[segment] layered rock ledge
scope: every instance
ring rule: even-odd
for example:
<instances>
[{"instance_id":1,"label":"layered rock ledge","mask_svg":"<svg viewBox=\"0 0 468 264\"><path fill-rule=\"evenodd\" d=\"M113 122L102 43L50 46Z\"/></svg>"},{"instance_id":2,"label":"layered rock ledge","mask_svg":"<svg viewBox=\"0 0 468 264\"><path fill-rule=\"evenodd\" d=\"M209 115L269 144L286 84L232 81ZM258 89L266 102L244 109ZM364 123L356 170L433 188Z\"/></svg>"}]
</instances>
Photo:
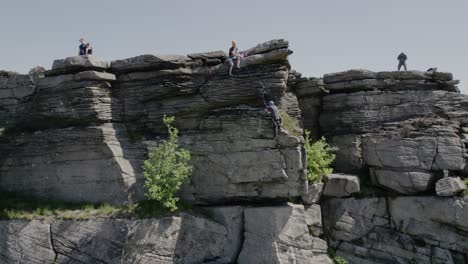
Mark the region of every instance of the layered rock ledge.
<instances>
[{"instance_id":1,"label":"layered rock ledge","mask_svg":"<svg viewBox=\"0 0 468 264\"><path fill-rule=\"evenodd\" d=\"M72 57L56 61L42 78L0 71L0 191L7 191L42 199L57 199L62 201L123 204L144 198L142 165L150 148L166 138L166 130L162 122L163 115L174 115L180 132L180 144L193 152L194 173L181 189L180 196L196 206L193 211L166 217L147 219L92 219L88 221L0 221L0 262L15 263L248 263L333 263L326 254L328 248L351 264L430 263L468 264L468 209L466 196L468 127L468 97L460 93L452 74L437 71L377 72L357 70L328 74L320 78L307 78L290 69L288 41L272 40L247 50L240 69L230 78L225 53L221 51L196 53L185 55L145 55L109 62L93 57ZM333 174L326 176L324 182L308 183L306 179L306 161L301 126L310 131L313 140L324 136L331 145L338 147ZM282 129L275 140L271 118L264 112L264 100L273 100L295 128ZM285 204L287 200L303 204Z\"/></svg>"},{"instance_id":2,"label":"layered rock ledge","mask_svg":"<svg viewBox=\"0 0 468 264\"><path fill-rule=\"evenodd\" d=\"M306 213L302 205L289 205L249 208L237 207L216 207L202 208L203 214L198 215L185 213L176 216L138 220L124 219L108 219L81 221L62 220L50 223L38 221L0 221L0 262L5 263L120 263L247 263L280 263L293 260L297 263L333 263L326 254L328 245L324 240L309 234L309 226L321 231L321 219L314 214Z\"/></svg>"}]
</instances>

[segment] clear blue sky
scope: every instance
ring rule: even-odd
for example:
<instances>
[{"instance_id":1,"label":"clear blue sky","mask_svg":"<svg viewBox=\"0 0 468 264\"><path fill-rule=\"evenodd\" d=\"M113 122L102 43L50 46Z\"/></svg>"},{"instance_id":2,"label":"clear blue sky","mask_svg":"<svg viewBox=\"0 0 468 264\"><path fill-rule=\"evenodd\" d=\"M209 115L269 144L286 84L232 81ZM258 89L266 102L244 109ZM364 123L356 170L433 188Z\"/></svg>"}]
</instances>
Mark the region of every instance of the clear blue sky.
<instances>
[{"instance_id":1,"label":"clear blue sky","mask_svg":"<svg viewBox=\"0 0 468 264\"><path fill-rule=\"evenodd\" d=\"M79 1L51 0L12 0L3 2L0 7L0 69L25 72L38 64L50 69L53 59L77 55L78 39L83 36L92 43L96 55L108 60L120 59L147 53L174 54L228 49L232 39L237 39L241 49L246 49L258 43L275 38L284 38L290 40L290 48L295 52L291 57L292 67L307 76L320 76L327 73L356 68L364 68L377 71L395 69L397 64L396 57L400 51L405 51L409 57L408 68L423 70L435 66L444 71L452 71L462 82L460 86L464 92L468 94L468 1L464 0L314 0L281 1L277 0L239 0L235 1L213 0L184 1L174 0L169 1L149 0L141 1L107 0L83 0Z\"/></svg>"}]
</instances>

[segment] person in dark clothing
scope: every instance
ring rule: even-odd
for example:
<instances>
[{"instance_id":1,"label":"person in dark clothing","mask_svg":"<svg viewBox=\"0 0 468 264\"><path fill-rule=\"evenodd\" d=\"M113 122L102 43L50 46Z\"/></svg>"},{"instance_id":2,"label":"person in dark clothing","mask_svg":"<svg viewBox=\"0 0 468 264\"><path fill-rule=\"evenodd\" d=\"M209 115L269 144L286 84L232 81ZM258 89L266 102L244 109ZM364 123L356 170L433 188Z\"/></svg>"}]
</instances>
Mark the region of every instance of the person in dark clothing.
<instances>
[{"instance_id":1,"label":"person in dark clothing","mask_svg":"<svg viewBox=\"0 0 468 264\"><path fill-rule=\"evenodd\" d=\"M406 66L407 55L405 53L401 52L397 58L399 62L398 66L398 70L399 72L402 66L403 66L405 71L407 71L407 64Z\"/></svg>"},{"instance_id":2,"label":"person in dark clothing","mask_svg":"<svg viewBox=\"0 0 468 264\"><path fill-rule=\"evenodd\" d=\"M87 42L86 47L86 55L91 55L93 54L93 50L89 42L88 44Z\"/></svg>"},{"instance_id":3,"label":"person in dark clothing","mask_svg":"<svg viewBox=\"0 0 468 264\"><path fill-rule=\"evenodd\" d=\"M276 138L280 129L281 129L282 120L277 107L274 103L273 101L269 101L266 105L266 110L270 115L273 121L274 125L274 138Z\"/></svg>"},{"instance_id":4,"label":"person in dark clothing","mask_svg":"<svg viewBox=\"0 0 468 264\"><path fill-rule=\"evenodd\" d=\"M232 41L232 45L230 49L229 50L229 55L227 59L227 60L230 65L229 71L229 75L232 76L232 69L234 65L234 61L236 61L236 66L239 70L240 66L240 60L242 56L238 51L237 44L236 40Z\"/></svg>"},{"instance_id":5,"label":"person in dark clothing","mask_svg":"<svg viewBox=\"0 0 468 264\"><path fill-rule=\"evenodd\" d=\"M86 55L87 50L87 46L84 42L84 39L83 38L79 38L81 39L79 40L81 44L80 43L79 50L79 55L82 56Z\"/></svg>"}]
</instances>

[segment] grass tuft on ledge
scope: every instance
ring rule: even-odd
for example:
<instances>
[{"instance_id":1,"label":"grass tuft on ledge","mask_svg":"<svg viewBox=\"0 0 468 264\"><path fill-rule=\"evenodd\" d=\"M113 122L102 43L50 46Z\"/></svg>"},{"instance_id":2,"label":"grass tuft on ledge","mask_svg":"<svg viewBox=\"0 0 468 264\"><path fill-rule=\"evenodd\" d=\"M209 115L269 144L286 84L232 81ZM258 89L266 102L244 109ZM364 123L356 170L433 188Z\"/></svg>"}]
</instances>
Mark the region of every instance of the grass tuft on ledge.
<instances>
[{"instance_id":1,"label":"grass tuft on ledge","mask_svg":"<svg viewBox=\"0 0 468 264\"><path fill-rule=\"evenodd\" d=\"M180 203L178 212L170 212L157 202L151 201L144 201L123 205L113 205L109 203L95 204L85 203L81 204L71 203L67 203L59 201L49 201L25 198L9 193L5 194L0 194L0 219L5 220L84 220L104 218L126 218L135 219L159 217L173 215L181 211L191 210L187 204Z\"/></svg>"}]
</instances>

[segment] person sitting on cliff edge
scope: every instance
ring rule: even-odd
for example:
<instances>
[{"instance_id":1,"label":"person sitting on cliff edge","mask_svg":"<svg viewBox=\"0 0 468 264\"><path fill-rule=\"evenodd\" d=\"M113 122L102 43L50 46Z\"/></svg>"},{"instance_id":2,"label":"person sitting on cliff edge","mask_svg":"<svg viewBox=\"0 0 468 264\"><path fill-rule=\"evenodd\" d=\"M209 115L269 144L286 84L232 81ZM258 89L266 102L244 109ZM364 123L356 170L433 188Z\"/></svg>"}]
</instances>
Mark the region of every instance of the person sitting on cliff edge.
<instances>
[{"instance_id":1,"label":"person sitting on cliff edge","mask_svg":"<svg viewBox=\"0 0 468 264\"><path fill-rule=\"evenodd\" d=\"M79 46L79 56L83 56L87 54L87 45L85 43L84 38L80 38L79 40L81 44Z\"/></svg>"},{"instance_id":2,"label":"person sitting on cliff edge","mask_svg":"<svg viewBox=\"0 0 468 264\"><path fill-rule=\"evenodd\" d=\"M273 121L274 125L274 137L276 140L279 130L280 132L282 121L282 120L277 107L273 101L268 101L268 103L266 105L266 110L270 115Z\"/></svg>"},{"instance_id":3,"label":"person sitting on cliff edge","mask_svg":"<svg viewBox=\"0 0 468 264\"><path fill-rule=\"evenodd\" d=\"M234 40L233 39L231 48L229 50L229 55L227 59L228 62L230 66L229 71L229 75L232 76L232 69L234 65L234 59L236 62L236 66L238 70L240 67L240 60L242 57L242 56L239 52L237 46L237 42Z\"/></svg>"},{"instance_id":4,"label":"person sitting on cliff edge","mask_svg":"<svg viewBox=\"0 0 468 264\"><path fill-rule=\"evenodd\" d=\"M402 66L403 66L405 71L407 71L407 64L406 66L407 55L405 53L401 52L397 58L399 62L398 66L398 70L399 72Z\"/></svg>"}]
</instances>

